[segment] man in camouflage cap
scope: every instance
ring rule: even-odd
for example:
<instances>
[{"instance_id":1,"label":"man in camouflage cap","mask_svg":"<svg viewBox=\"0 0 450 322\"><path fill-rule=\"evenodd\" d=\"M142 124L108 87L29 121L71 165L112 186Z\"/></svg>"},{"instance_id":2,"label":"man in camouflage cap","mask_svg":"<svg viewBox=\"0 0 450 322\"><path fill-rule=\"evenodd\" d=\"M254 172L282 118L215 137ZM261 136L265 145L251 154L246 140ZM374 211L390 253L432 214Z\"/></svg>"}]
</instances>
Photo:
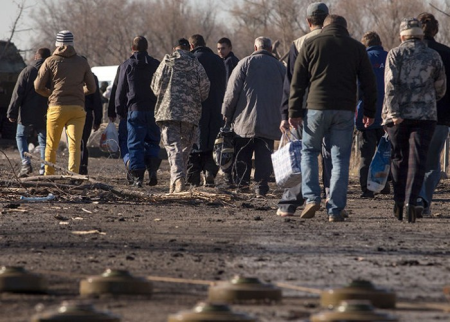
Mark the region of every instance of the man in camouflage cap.
<instances>
[{"instance_id":1,"label":"man in camouflage cap","mask_svg":"<svg viewBox=\"0 0 450 322\"><path fill-rule=\"evenodd\" d=\"M179 40L174 48L174 52L165 56L154 75L150 86L157 98L155 113L156 123L160 126L162 141L167 152L170 166L170 193L184 191L189 155L194 144L198 138L198 128L202 110L202 102L207 99L210 87L210 82L205 70L198 60L189 50L189 42L184 38Z\"/></svg>"},{"instance_id":2,"label":"man in camouflage cap","mask_svg":"<svg viewBox=\"0 0 450 322\"><path fill-rule=\"evenodd\" d=\"M394 190L394 215L401 221L403 217L403 209L406 205L406 213L409 222L415 222L416 214L415 208L424 177L428 147L436 126L437 114L436 101L443 97L446 91L446 76L442 60L437 52L427 47L423 40L422 24L416 19L405 19L400 26L400 35L402 43L388 53L385 71L385 97L382 115L383 123L386 127L392 144L392 160L391 165Z\"/></svg>"}]
</instances>

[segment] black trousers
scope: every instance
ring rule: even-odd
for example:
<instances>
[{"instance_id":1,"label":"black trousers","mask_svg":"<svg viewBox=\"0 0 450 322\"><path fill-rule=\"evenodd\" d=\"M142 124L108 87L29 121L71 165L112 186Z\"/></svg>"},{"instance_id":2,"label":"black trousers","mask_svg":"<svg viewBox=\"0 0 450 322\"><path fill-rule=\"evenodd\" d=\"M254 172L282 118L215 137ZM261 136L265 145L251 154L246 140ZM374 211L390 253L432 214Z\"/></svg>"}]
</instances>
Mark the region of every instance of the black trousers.
<instances>
[{"instance_id":1,"label":"black trousers","mask_svg":"<svg viewBox=\"0 0 450 322\"><path fill-rule=\"evenodd\" d=\"M367 182L370 164L375 153L380 140L383 136L385 132L383 128L378 128L376 129L371 129L360 131L358 133L360 140L359 148L360 154L360 158L359 179L362 192L367 192Z\"/></svg>"},{"instance_id":2,"label":"black trousers","mask_svg":"<svg viewBox=\"0 0 450 322\"><path fill-rule=\"evenodd\" d=\"M254 179L257 184L257 190L263 194L267 193L269 189L268 182L273 170L271 155L273 151L274 144L274 140L263 138L235 138L235 182L238 186L243 187L250 185L250 178L252 167L252 160L253 152L255 155L255 166Z\"/></svg>"},{"instance_id":3,"label":"black trousers","mask_svg":"<svg viewBox=\"0 0 450 322\"><path fill-rule=\"evenodd\" d=\"M408 203L415 206L423 183L425 173L428 149L432 137L436 126L436 122L432 121L410 120L406 119L398 125L388 124L387 129L392 145L391 166L392 180L393 178L394 198L395 202L400 203Z\"/></svg>"},{"instance_id":4,"label":"black trousers","mask_svg":"<svg viewBox=\"0 0 450 322\"><path fill-rule=\"evenodd\" d=\"M199 186L201 179L201 173L204 173L205 176L212 176L215 178L218 172L219 168L215 162L213 155L211 150L206 152L195 152L190 154L189 157L187 169L187 173L188 183L189 183L195 186Z\"/></svg>"},{"instance_id":5,"label":"black trousers","mask_svg":"<svg viewBox=\"0 0 450 322\"><path fill-rule=\"evenodd\" d=\"M93 112L91 111L87 111L86 114L86 118L82 136L81 147L81 160L79 173L84 175L88 174L88 169L87 171L88 163L88 157L89 159L87 144L89 138L92 130L93 122Z\"/></svg>"}]
</instances>

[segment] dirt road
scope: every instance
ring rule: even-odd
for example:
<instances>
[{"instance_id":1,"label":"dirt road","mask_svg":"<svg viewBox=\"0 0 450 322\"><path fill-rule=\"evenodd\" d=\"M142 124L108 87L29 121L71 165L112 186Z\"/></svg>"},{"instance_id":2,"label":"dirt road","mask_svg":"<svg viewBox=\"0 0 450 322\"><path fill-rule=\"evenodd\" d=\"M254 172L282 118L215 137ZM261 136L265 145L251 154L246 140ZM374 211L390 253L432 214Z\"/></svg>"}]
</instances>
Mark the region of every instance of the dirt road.
<instances>
[{"instance_id":1,"label":"dirt road","mask_svg":"<svg viewBox=\"0 0 450 322\"><path fill-rule=\"evenodd\" d=\"M329 223L323 209L312 219L305 220L297 216L286 219L275 216L276 205L282 190L274 190L265 198L255 198L253 194L227 195L218 188L201 188L196 190L231 197L231 201L219 198L207 200L192 198L173 200L163 199L168 190L168 165L164 160L160 174L160 185L144 190L154 194L152 201L142 201L119 197L102 190L62 190L38 187L23 189L8 187L5 182L14 181L8 159L0 156L1 199L0 229L1 265L25 267L31 271L40 273L49 280L49 295L0 294L0 321L28 321L36 312L53 308L64 300L78 299L79 282L87 276L100 274L107 268L125 269L137 276L170 277L184 279L209 281L226 280L236 275L255 276L266 282L279 283L319 290L331 287L340 287L357 278L369 280L378 286L394 290L397 294L401 309L388 311L403 321L449 321L449 315L441 310L425 309L431 304L449 307L442 288L450 283L449 214L450 183L446 180L441 183L435 197L433 217L421 219L415 224L400 222L393 217L391 196L381 195L372 200L360 199L357 178L352 178L348 191L349 219L343 223ZM96 308L110 311L121 316L123 321L166 321L169 314L193 307L195 303L206 298L207 286L195 283L180 283L154 282L153 297L105 297L90 300ZM282 303L269 305L232 305L233 310L252 314L259 321L307 321L310 315L321 311L317 294L284 288ZM103 182L125 188L125 172L119 160L101 158L90 160L90 175ZM57 196L53 202L23 203L16 209L4 208L10 204L19 203L19 197L28 193L43 196L51 192ZM16 151L6 151L13 165L17 167L19 162Z\"/></svg>"}]
</instances>

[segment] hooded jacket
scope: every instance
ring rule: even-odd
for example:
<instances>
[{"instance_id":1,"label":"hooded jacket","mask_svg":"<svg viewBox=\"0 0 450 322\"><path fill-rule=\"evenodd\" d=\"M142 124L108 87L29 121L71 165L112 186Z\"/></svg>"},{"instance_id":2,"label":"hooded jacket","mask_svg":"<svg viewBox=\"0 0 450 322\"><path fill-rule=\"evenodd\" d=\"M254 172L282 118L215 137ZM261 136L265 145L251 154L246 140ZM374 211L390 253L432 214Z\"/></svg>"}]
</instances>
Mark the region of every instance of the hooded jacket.
<instances>
[{"instance_id":1,"label":"hooded jacket","mask_svg":"<svg viewBox=\"0 0 450 322\"><path fill-rule=\"evenodd\" d=\"M281 135L279 128L281 117L279 107L283 91L283 85L286 69L282 63L266 50L260 50L253 53L249 56L240 60L238 64L233 71L229 80L222 108L222 113L230 122L234 123L234 132L239 136L245 138L251 138L258 137L275 140L279 139Z\"/></svg>"},{"instance_id":2,"label":"hooded jacket","mask_svg":"<svg viewBox=\"0 0 450 322\"><path fill-rule=\"evenodd\" d=\"M49 106L62 105L76 105L84 107L85 101L85 95L94 93L97 87L95 80L90 67L86 59L77 55L74 47L69 45L57 47L52 56L46 59L39 70L38 75L34 83L36 92L45 97L49 97ZM46 86L49 81L50 89Z\"/></svg>"},{"instance_id":3,"label":"hooded jacket","mask_svg":"<svg viewBox=\"0 0 450 322\"><path fill-rule=\"evenodd\" d=\"M152 57L146 52L134 52L132 56L122 64L119 67L119 75L115 98L115 102L117 114L124 118L126 117L128 111L143 111L147 112L155 110L156 98L152 91L149 89L151 82L153 76L158 67L160 62Z\"/></svg>"},{"instance_id":4,"label":"hooded jacket","mask_svg":"<svg viewBox=\"0 0 450 322\"><path fill-rule=\"evenodd\" d=\"M166 55L156 71L151 82L151 88L157 99L155 110L155 119L157 123L167 121L185 122L198 126L201 117L202 109L202 102L207 99L210 89L210 83L205 70L194 55L184 50L178 50L170 55Z\"/></svg>"},{"instance_id":5,"label":"hooded jacket","mask_svg":"<svg viewBox=\"0 0 450 322\"><path fill-rule=\"evenodd\" d=\"M37 60L31 65L22 70L19 76L15 86L7 113L7 117L13 119L17 119L17 122L25 126L32 125L38 129L45 129L46 125L46 115L48 106L46 98L36 93L34 86L34 82L38 74L39 69L43 63L44 59Z\"/></svg>"}]
</instances>

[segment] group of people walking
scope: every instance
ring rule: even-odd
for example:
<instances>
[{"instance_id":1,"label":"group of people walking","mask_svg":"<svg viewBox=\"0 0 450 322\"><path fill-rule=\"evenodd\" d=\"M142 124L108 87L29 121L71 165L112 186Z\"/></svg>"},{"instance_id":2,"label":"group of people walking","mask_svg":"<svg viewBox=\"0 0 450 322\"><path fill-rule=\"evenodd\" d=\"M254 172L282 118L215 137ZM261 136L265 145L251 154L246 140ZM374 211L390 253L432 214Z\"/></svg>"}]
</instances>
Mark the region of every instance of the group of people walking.
<instances>
[{"instance_id":1,"label":"group of people walking","mask_svg":"<svg viewBox=\"0 0 450 322\"><path fill-rule=\"evenodd\" d=\"M383 50L381 40L375 32L367 32L360 43L349 36L346 21L342 16L330 14L325 3L313 3L307 9L307 20L314 35L309 34L295 41L292 46L286 81L291 86L285 93L282 106L288 105L288 125L285 116L280 128L284 131L302 128L302 185L287 190L279 204L278 216L292 216L297 208L306 202L301 218L312 218L320 208L321 196L318 172L318 155L322 153L324 161L324 183L329 177L329 191L326 195L326 209L331 222L343 222L348 215L346 210L349 164L355 120L355 107L357 106L356 125L360 138L361 163L360 170L360 180L363 198L373 198L374 194L367 189L367 177L370 163L380 139L387 131L392 147L391 171L394 194L393 214L401 221L404 213L410 223L430 212L432 196L440 177L440 156L448 131L449 104L445 98L446 88L449 48L441 44L437 45L434 37L438 31L438 22L430 13L423 13L417 18L405 19L400 26L401 45L387 52ZM434 131L437 123L443 125L442 133ZM427 151L433 151L432 157Z\"/></svg>"},{"instance_id":2,"label":"group of people walking","mask_svg":"<svg viewBox=\"0 0 450 322\"><path fill-rule=\"evenodd\" d=\"M345 221L350 157L355 126L359 137L361 157L360 168L361 198L374 198L374 193L367 188L369 166L381 138L387 131L392 147L391 177L394 193L393 213L401 221L405 215L410 223L424 214L429 214L432 197L440 177L440 157L450 124L449 99L446 91L450 65L450 48L436 42L434 38L438 31L438 22L432 14L422 13L417 18L405 19L400 26L401 45L386 52L379 36L375 31L366 32L360 42L350 37L344 17L330 13L326 4L317 1L306 8L306 19L311 32L292 42L286 66L272 55L272 41L266 37L255 38L253 54L240 60L233 55L231 41L222 37L217 44L217 55L199 34L177 40L172 52L159 61L148 54L149 45L145 37L139 36L132 40L130 57L119 66L110 92L108 116L113 123L119 116L119 144L129 184L142 188L148 171L148 186L157 185L157 171L160 165L160 141L165 146L170 166L169 192L182 192L190 185L214 186L219 168L213 158L214 142L221 127L232 128L235 134L233 167L225 170L227 182L243 192L250 191L252 166L254 170L255 193L263 197L268 193L270 176L273 172L271 158L275 141L284 133L290 132L302 141L302 183L285 190L278 206L277 216L292 216L298 207L303 206L301 218L312 218L320 208L321 200L325 198L329 222ZM22 71L8 113L11 122L19 121L17 140L23 164L21 174L30 174L30 160L25 157L29 107L39 106L44 112L39 115L41 122L31 122L38 131L41 149L46 161L54 163L61 133L65 126L69 145L69 171L87 174L87 161L83 162L80 153L83 130L98 129L101 116L92 105L102 107L97 95L89 105L85 95L98 93L98 82L92 73L86 59L77 55L73 46L73 35L69 30L57 34L56 49L52 56L49 49L41 48L36 53L36 63ZM323 161L323 190L319 182L319 154ZM45 175L55 173L51 164L46 164ZM389 182L382 193L390 193ZM43 121L46 114L47 131Z\"/></svg>"}]
</instances>

